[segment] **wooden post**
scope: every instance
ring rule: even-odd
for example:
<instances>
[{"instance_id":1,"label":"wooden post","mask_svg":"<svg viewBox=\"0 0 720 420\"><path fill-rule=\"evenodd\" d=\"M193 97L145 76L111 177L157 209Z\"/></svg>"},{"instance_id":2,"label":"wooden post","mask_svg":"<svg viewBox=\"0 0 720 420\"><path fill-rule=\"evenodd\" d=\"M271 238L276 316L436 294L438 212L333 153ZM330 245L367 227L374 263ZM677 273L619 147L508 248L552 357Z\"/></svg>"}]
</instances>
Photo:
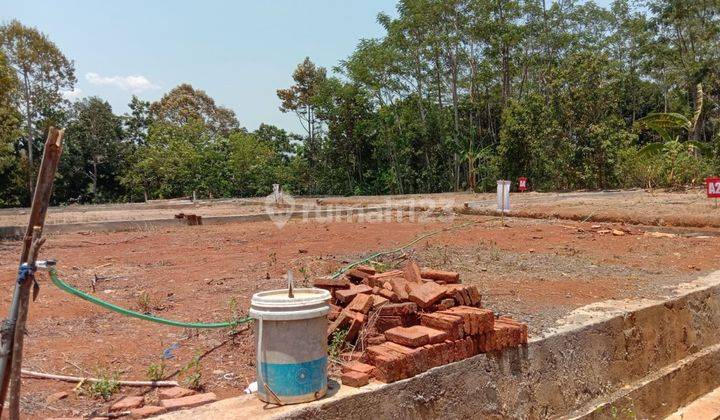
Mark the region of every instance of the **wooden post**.
<instances>
[{"instance_id":1,"label":"wooden post","mask_svg":"<svg viewBox=\"0 0 720 420\"><path fill-rule=\"evenodd\" d=\"M62 142L64 131L50 126L32 202L28 226L23 242L20 263L34 262L42 242L42 234L55 176L62 151ZM9 315L2 328L2 345L0 349L0 377L2 381L0 391L0 417L4 407L11 376L19 377L22 360L22 344L30 292L33 286L34 280L32 276L20 284L16 283ZM10 418L19 418L19 403L20 383L19 378L13 385ZM11 368L18 367L16 372Z\"/></svg>"}]
</instances>

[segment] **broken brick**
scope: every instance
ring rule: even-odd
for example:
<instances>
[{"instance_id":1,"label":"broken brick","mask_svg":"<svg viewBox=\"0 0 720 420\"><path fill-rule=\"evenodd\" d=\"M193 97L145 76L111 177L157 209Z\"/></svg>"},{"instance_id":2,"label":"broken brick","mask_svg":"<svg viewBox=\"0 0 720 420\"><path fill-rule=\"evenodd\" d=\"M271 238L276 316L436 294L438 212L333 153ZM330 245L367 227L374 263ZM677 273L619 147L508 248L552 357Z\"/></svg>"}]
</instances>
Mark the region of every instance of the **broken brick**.
<instances>
[{"instance_id":1,"label":"broken brick","mask_svg":"<svg viewBox=\"0 0 720 420\"><path fill-rule=\"evenodd\" d=\"M387 277L402 276L403 272L399 270L392 270L382 273L377 273L368 277L367 279L370 286L382 286L382 285Z\"/></svg>"},{"instance_id":2,"label":"broken brick","mask_svg":"<svg viewBox=\"0 0 720 420\"><path fill-rule=\"evenodd\" d=\"M359 285L351 285L349 289L345 289L334 291L335 298L338 302L342 304L346 304L350 302L357 294L364 293L370 293L372 290L372 288L364 284Z\"/></svg>"},{"instance_id":3,"label":"broken brick","mask_svg":"<svg viewBox=\"0 0 720 420\"><path fill-rule=\"evenodd\" d=\"M190 408L198 406L217 401L217 396L213 393L205 393L174 399L170 399L162 400L161 403L162 407L170 410L175 409L186 408Z\"/></svg>"},{"instance_id":4,"label":"broken brick","mask_svg":"<svg viewBox=\"0 0 720 420\"><path fill-rule=\"evenodd\" d=\"M421 270L421 278L431 279L437 281L442 281L448 284L453 283L459 283L459 273L455 272L444 271L425 268Z\"/></svg>"},{"instance_id":5,"label":"broken brick","mask_svg":"<svg viewBox=\"0 0 720 420\"><path fill-rule=\"evenodd\" d=\"M367 314L373 305L374 301L371 295L362 293L355 296L347 307L347 309L355 311L363 314Z\"/></svg>"},{"instance_id":6,"label":"broken brick","mask_svg":"<svg viewBox=\"0 0 720 420\"><path fill-rule=\"evenodd\" d=\"M349 371L341 374L341 381L343 385L355 387L361 387L367 385L369 382L370 376L366 373L359 372L355 371Z\"/></svg>"},{"instance_id":7,"label":"broken brick","mask_svg":"<svg viewBox=\"0 0 720 420\"><path fill-rule=\"evenodd\" d=\"M402 302L408 300L408 292L406 288L407 282L404 278L398 277L390 277L385 281L390 284L393 292L394 292Z\"/></svg>"},{"instance_id":8,"label":"broken brick","mask_svg":"<svg viewBox=\"0 0 720 420\"><path fill-rule=\"evenodd\" d=\"M428 308L441 299L445 294L446 290L441 286L433 282L428 282L419 287L415 288L409 296L410 300L422 308Z\"/></svg>"},{"instance_id":9,"label":"broken brick","mask_svg":"<svg viewBox=\"0 0 720 420\"><path fill-rule=\"evenodd\" d=\"M414 348L423 346L429 343L429 337L427 333L421 330L416 329L413 327L396 327L385 331L385 336L389 341L406 346Z\"/></svg>"},{"instance_id":10,"label":"broken brick","mask_svg":"<svg viewBox=\"0 0 720 420\"><path fill-rule=\"evenodd\" d=\"M413 261L409 261L403 269L403 276L406 281L413 283L422 283L422 279L421 272L417 264Z\"/></svg>"}]
</instances>

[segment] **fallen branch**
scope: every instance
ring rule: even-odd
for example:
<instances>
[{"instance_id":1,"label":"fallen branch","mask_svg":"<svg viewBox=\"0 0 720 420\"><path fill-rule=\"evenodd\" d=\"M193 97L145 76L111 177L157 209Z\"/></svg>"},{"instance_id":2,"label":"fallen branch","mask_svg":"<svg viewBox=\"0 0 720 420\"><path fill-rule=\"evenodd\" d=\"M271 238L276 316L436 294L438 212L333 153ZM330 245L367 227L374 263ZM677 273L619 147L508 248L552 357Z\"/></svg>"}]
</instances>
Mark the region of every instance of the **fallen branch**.
<instances>
[{"instance_id":1,"label":"fallen branch","mask_svg":"<svg viewBox=\"0 0 720 420\"><path fill-rule=\"evenodd\" d=\"M61 375L51 374L26 370L22 370L21 372L23 376L40 379L48 379L71 382L97 382L106 381L107 379L92 378L86 377L80 377ZM178 381L140 381L118 380L116 381L119 385L126 386L138 386L161 387L170 387L179 386Z\"/></svg>"}]
</instances>

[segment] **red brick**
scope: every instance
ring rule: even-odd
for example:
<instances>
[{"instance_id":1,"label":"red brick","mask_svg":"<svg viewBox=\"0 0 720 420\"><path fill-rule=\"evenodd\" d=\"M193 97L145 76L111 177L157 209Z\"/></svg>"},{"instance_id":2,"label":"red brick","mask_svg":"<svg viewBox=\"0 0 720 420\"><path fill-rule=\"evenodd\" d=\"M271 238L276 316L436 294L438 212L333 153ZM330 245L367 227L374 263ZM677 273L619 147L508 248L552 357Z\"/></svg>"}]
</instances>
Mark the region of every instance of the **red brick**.
<instances>
[{"instance_id":1,"label":"red brick","mask_svg":"<svg viewBox=\"0 0 720 420\"><path fill-rule=\"evenodd\" d=\"M381 307L387 304L389 304L389 300L386 298L376 294L374 294L373 296L372 294L373 300L372 309L377 310Z\"/></svg>"},{"instance_id":2,"label":"red brick","mask_svg":"<svg viewBox=\"0 0 720 420\"><path fill-rule=\"evenodd\" d=\"M121 411L126 411L130 409L135 408L141 407L144 403L144 396L127 396L116 402L112 404L109 410L112 412Z\"/></svg>"},{"instance_id":3,"label":"red brick","mask_svg":"<svg viewBox=\"0 0 720 420\"><path fill-rule=\"evenodd\" d=\"M465 322L465 332L474 335L492 331L494 323L494 315L491 310L467 306L457 306L442 312L445 313L463 315ZM470 319L469 333L468 331L468 319Z\"/></svg>"},{"instance_id":4,"label":"red brick","mask_svg":"<svg viewBox=\"0 0 720 420\"><path fill-rule=\"evenodd\" d=\"M404 301L408 300L408 293L406 288L407 282L404 278L400 277L391 277L386 280L391 286L393 292L399 297L400 301Z\"/></svg>"},{"instance_id":5,"label":"red brick","mask_svg":"<svg viewBox=\"0 0 720 420\"><path fill-rule=\"evenodd\" d=\"M346 337L346 341L351 343L355 341L363 326L365 321L365 317L363 314L352 311L348 311L350 314L351 320L347 333Z\"/></svg>"},{"instance_id":6,"label":"red brick","mask_svg":"<svg viewBox=\"0 0 720 420\"><path fill-rule=\"evenodd\" d=\"M350 287L350 283L348 279L343 277L338 279L322 278L315 279L313 283L314 287L320 288L332 291L338 289L346 289Z\"/></svg>"},{"instance_id":7,"label":"red brick","mask_svg":"<svg viewBox=\"0 0 720 420\"><path fill-rule=\"evenodd\" d=\"M369 336L366 341L367 345L374 345L381 344L387 341L384 335L385 334L374 334L376 335Z\"/></svg>"},{"instance_id":8,"label":"red brick","mask_svg":"<svg viewBox=\"0 0 720 420\"><path fill-rule=\"evenodd\" d=\"M444 331L448 333L448 338L452 340L458 339L463 337L463 318L458 316L441 313L426 313L421 315L421 325Z\"/></svg>"},{"instance_id":9,"label":"red brick","mask_svg":"<svg viewBox=\"0 0 720 420\"><path fill-rule=\"evenodd\" d=\"M171 399L184 397L196 394L196 392L192 390L186 388L178 387L174 387L170 388L166 388L159 391L158 395L160 399Z\"/></svg>"},{"instance_id":10,"label":"red brick","mask_svg":"<svg viewBox=\"0 0 720 420\"><path fill-rule=\"evenodd\" d=\"M347 304L358 294L363 293L367 293L369 294L372 290L372 288L364 284L359 285L353 285L348 289L339 290L335 291L335 298L339 303L343 304Z\"/></svg>"},{"instance_id":11,"label":"red brick","mask_svg":"<svg viewBox=\"0 0 720 420\"><path fill-rule=\"evenodd\" d=\"M159 415L164 413L168 410L166 408L157 406L146 406L144 407L130 410L130 417L134 419L140 419Z\"/></svg>"},{"instance_id":12,"label":"red brick","mask_svg":"<svg viewBox=\"0 0 720 420\"><path fill-rule=\"evenodd\" d=\"M352 361L349 363L345 364L340 367L342 372L354 371L367 374L372 376L375 369L375 367L371 365L357 361Z\"/></svg>"},{"instance_id":13,"label":"red brick","mask_svg":"<svg viewBox=\"0 0 720 420\"><path fill-rule=\"evenodd\" d=\"M375 376L379 381L387 383L393 382L404 378L404 366L407 362L407 355L398 352L387 347L385 343L380 345L370 346L366 349L367 356L371 363L376 367Z\"/></svg>"},{"instance_id":14,"label":"red brick","mask_svg":"<svg viewBox=\"0 0 720 420\"><path fill-rule=\"evenodd\" d=\"M374 301L371 295L362 293L356 295L347 307L347 309L355 311L360 313L367 314L373 305Z\"/></svg>"},{"instance_id":15,"label":"red brick","mask_svg":"<svg viewBox=\"0 0 720 420\"><path fill-rule=\"evenodd\" d=\"M413 289L413 293L409 295L409 299L422 308L428 308L440 300L445 294L445 289L441 286L433 282L428 282L419 287Z\"/></svg>"},{"instance_id":16,"label":"red brick","mask_svg":"<svg viewBox=\"0 0 720 420\"><path fill-rule=\"evenodd\" d=\"M382 334L389 329L404 326L403 317L401 316L378 316L375 322L374 327L377 332Z\"/></svg>"},{"instance_id":17,"label":"red brick","mask_svg":"<svg viewBox=\"0 0 720 420\"><path fill-rule=\"evenodd\" d=\"M397 295L391 290L383 288L381 288L378 293L381 296L387 299L392 302L399 302L399 299Z\"/></svg>"},{"instance_id":18,"label":"red brick","mask_svg":"<svg viewBox=\"0 0 720 420\"><path fill-rule=\"evenodd\" d=\"M368 277L368 282L370 286L382 286L382 285L387 277L402 276L403 272L399 270L392 270L382 273L377 273Z\"/></svg>"},{"instance_id":19,"label":"red brick","mask_svg":"<svg viewBox=\"0 0 720 420\"><path fill-rule=\"evenodd\" d=\"M170 410L183 408L182 409L190 408L198 406L217 401L217 396L213 393L205 393L175 399L171 399L161 400L161 406Z\"/></svg>"},{"instance_id":20,"label":"red brick","mask_svg":"<svg viewBox=\"0 0 720 420\"><path fill-rule=\"evenodd\" d=\"M467 289L467 287L463 287L460 291L465 302L465 305L470 306L472 306L472 300L469 293Z\"/></svg>"},{"instance_id":21,"label":"red brick","mask_svg":"<svg viewBox=\"0 0 720 420\"><path fill-rule=\"evenodd\" d=\"M440 330L421 325L409 327L417 330L422 332L428 335L429 344L435 344L444 342L448 337L448 332Z\"/></svg>"},{"instance_id":22,"label":"red brick","mask_svg":"<svg viewBox=\"0 0 720 420\"><path fill-rule=\"evenodd\" d=\"M507 316L502 316L498 318L499 322L507 324L514 325L519 329L520 335L520 339L522 344L526 344L528 340L528 326Z\"/></svg>"},{"instance_id":23,"label":"red brick","mask_svg":"<svg viewBox=\"0 0 720 420\"><path fill-rule=\"evenodd\" d=\"M328 318L331 322L332 321L336 320L342 310L342 308L338 306L331 304L330 305L330 309L328 314Z\"/></svg>"},{"instance_id":24,"label":"red brick","mask_svg":"<svg viewBox=\"0 0 720 420\"><path fill-rule=\"evenodd\" d=\"M386 339L395 343L414 348L423 346L429 343L429 338L428 334L413 327L396 327L385 331L385 335Z\"/></svg>"},{"instance_id":25,"label":"red brick","mask_svg":"<svg viewBox=\"0 0 720 420\"><path fill-rule=\"evenodd\" d=\"M417 304L410 302L404 302L402 303L388 304L383 306L379 311L379 316L396 316L413 314L417 313L418 309Z\"/></svg>"},{"instance_id":26,"label":"red brick","mask_svg":"<svg viewBox=\"0 0 720 420\"><path fill-rule=\"evenodd\" d=\"M471 298L471 302L472 306L480 307L481 305L481 295L478 290L476 286L468 286L467 290L468 290L469 293Z\"/></svg>"},{"instance_id":27,"label":"red brick","mask_svg":"<svg viewBox=\"0 0 720 420\"><path fill-rule=\"evenodd\" d=\"M356 284L362 282L368 278L371 275L367 273L356 268L354 268L346 272L346 276L350 279L350 281Z\"/></svg>"},{"instance_id":28,"label":"red brick","mask_svg":"<svg viewBox=\"0 0 720 420\"><path fill-rule=\"evenodd\" d=\"M444 271L425 268L421 270L421 277L438 281L442 281L446 283L459 283L459 273L455 272Z\"/></svg>"},{"instance_id":29,"label":"red brick","mask_svg":"<svg viewBox=\"0 0 720 420\"><path fill-rule=\"evenodd\" d=\"M363 373L355 371L349 371L341 374L341 381L343 385L355 387L361 387L367 385L369 382L370 377L367 373Z\"/></svg>"},{"instance_id":30,"label":"red brick","mask_svg":"<svg viewBox=\"0 0 720 420\"><path fill-rule=\"evenodd\" d=\"M406 281L413 283L422 283L422 279L421 272L417 264L413 261L409 261L403 268L403 275Z\"/></svg>"},{"instance_id":31,"label":"red brick","mask_svg":"<svg viewBox=\"0 0 720 420\"><path fill-rule=\"evenodd\" d=\"M349 312L343 309L333 322L329 324L326 333L328 338L336 331L343 328L349 326L353 318Z\"/></svg>"},{"instance_id":32,"label":"red brick","mask_svg":"<svg viewBox=\"0 0 720 420\"><path fill-rule=\"evenodd\" d=\"M369 275L374 275L376 274L376 270L373 267L365 265L359 265L354 268L361 271L362 271L368 274Z\"/></svg>"}]
</instances>

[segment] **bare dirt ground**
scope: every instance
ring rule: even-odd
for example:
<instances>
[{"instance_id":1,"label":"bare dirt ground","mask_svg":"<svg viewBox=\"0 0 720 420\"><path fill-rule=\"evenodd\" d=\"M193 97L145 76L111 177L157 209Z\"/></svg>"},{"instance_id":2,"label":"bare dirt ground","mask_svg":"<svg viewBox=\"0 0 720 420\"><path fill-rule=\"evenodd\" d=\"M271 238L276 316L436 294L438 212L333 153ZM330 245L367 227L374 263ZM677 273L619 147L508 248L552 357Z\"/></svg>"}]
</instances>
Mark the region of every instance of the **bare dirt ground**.
<instances>
[{"instance_id":1,"label":"bare dirt ground","mask_svg":"<svg viewBox=\"0 0 720 420\"><path fill-rule=\"evenodd\" d=\"M464 282L479 285L485 306L528 323L534 336L542 335L573 309L605 299L652 298L664 294L665 289L720 268L716 250L720 245L720 228L680 229L680 237L656 237L644 234L645 226L587 221L506 218L503 226L497 217L462 215L451 217L428 218L426 222L349 220L329 222L292 220L280 230L273 222L234 223L224 225L188 226L127 232L51 234L40 258L57 258L60 277L76 287L92 293L91 280L98 276L95 295L122 306L150 312L161 317L190 321L223 321L247 310L252 293L285 286L284 273L293 268L297 283L308 283L372 252L394 248L421 234L446 227L471 223L462 229L443 232L419 242L405 252L380 260L390 268L412 257L422 265L459 271ZM199 355L202 387L223 397L238 395L254 378L254 346L252 334L243 327L236 330L184 330L133 319L103 310L57 289L40 273L41 295L31 306L24 367L31 370L77 376L119 375L120 379L147 379L147 370L168 348L172 357L165 362L165 378L183 380L182 368ZM25 415L33 417L101 414L119 396L145 393L151 402L156 392L146 388L123 388L108 401L74 389L76 384L24 378L22 402ZM655 211L675 217L700 216L703 204L689 200L690 194L668 194L659 199L635 193L607 196L599 202L623 207L629 195ZM5 285L0 311L8 312L21 242L0 240L0 282ZM581 197L561 199L550 211L562 211L571 206L577 214L600 207L595 198ZM551 200L538 194L541 203L531 204L536 193L512 198L517 206L538 207ZM477 196L466 194L443 194L443 199L459 204ZM70 394L60 401L48 402L47 397L62 390ZM373 204L371 197L347 201L347 205ZM624 236L598 232L625 228ZM631 221L636 209L619 213ZM673 204L681 199L692 201L688 206Z\"/></svg>"}]
</instances>

